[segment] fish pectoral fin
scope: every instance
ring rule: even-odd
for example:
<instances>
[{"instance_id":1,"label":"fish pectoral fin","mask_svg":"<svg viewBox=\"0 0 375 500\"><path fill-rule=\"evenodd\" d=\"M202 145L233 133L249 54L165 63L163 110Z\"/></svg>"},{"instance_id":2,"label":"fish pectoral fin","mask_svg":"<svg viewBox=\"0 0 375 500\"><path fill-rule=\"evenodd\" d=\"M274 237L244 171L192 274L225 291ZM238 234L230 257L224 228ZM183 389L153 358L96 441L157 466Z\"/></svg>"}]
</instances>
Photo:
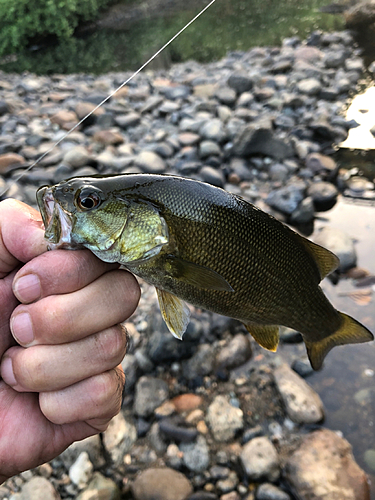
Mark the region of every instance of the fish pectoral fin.
<instances>
[{"instance_id":1,"label":"fish pectoral fin","mask_svg":"<svg viewBox=\"0 0 375 500\"><path fill-rule=\"evenodd\" d=\"M340 328L337 331L325 338L316 342L309 341L304 337L308 355L311 365L314 370L319 370L322 366L324 358L333 347L340 345L362 343L374 340L373 334L364 326L353 318L343 313L339 313L342 319L342 323Z\"/></svg>"},{"instance_id":2,"label":"fish pectoral fin","mask_svg":"<svg viewBox=\"0 0 375 500\"><path fill-rule=\"evenodd\" d=\"M316 263L318 267L321 279L322 279L334 271L339 266L340 262L338 258L335 254L323 247L305 238L300 237L305 247L313 256Z\"/></svg>"},{"instance_id":3,"label":"fish pectoral fin","mask_svg":"<svg viewBox=\"0 0 375 500\"><path fill-rule=\"evenodd\" d=\"M244 322L244 325L247 330L253 337L260 346L264 348L273 352L276 352L279 341L279 327L274 325L259 325L250 323L246 325Z\"/></svg>"},{"instance_id":4,"label":"fish pectoral fin","mask_svg":"<svg viewBox=\"0 0 375 500\"><path fill-rule=\"evenodd\" d=\"M190 320L190 311L186 303L175 295L160 289L156 288L160 308L162 316L168 328L173 336L181 340Z\"/></svg>"},{"instance_id":5,"label":"fish pectoral fin","mask_svg":"<svg viewBox=\"0 0 375 500\"><path fill-rule=\"evenodd\" d=\"M211 269L200 265L189 262L174 256L168 256L166 259L166 271L173 278L200 289L234 292L234 291L230 284L219 274Z\"/></svg>"}]
</instances>

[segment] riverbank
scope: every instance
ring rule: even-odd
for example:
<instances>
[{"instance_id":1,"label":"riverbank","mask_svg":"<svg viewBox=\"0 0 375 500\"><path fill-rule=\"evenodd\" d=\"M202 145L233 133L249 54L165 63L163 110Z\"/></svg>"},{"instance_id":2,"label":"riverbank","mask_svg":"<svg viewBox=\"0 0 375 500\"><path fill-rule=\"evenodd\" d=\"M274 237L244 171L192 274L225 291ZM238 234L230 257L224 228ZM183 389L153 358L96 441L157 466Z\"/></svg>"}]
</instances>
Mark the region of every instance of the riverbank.
<instances>
[{"instance_id":1,"label":"riverbank","mask_svg":"<svg viewBox=\"0 0 375 500\"><path fill-rule=\"evenodd\" d=\"M313 33L306 42L290 37L281 46L229 53L223 60L205 65L192 62L175 65L169 71L146 72L123 89L14 185L11 181L21 172L20 165L29 165L130 74L78 75L42 77L0 74L2 97L0 105L0 191L9 186L9 195L35 205L35 189L43 183L54 183L69 176L116 172L172 173L204 180L240 195L279 218L310 231L317 213L334 205L340 191L367 200L375 199L374 183L355 172L343 171L332 157L336 144L343 142L355 122L346 120L342 114L350 96L363 77L364 66L349 32ZM354 462L347 441L323 426L325 410L319 397L303 379L311 374L303 345L285 357L288 342L302 340L296 332L283 331L281 351L276 355L263 350L253 342L241 325L218 316L193 310L193 318L183 342L177 341L166 331L158 311L154 289L142 283L143 298L139 309L127 325L131 340L129 352L123 363L127 378L123 410L100 440L96 437L76 444L52 462L8 481L0 490L0 498L33 498L40 487L52 497L88 499L100 493L100 498L152 499L160 489L160 498L178 500L285 500L299 498L366 499L370 497L365 474ZM341 247L336 249L342 258L343 272L357 263L354 246L344 235ZM375 443L369 437L365 466L369 476L374 469ZM366 325L374 332L375 316L369 313ZM373 367L363 367L364 377L373 377Z\"/></svg>"}]
</instances>

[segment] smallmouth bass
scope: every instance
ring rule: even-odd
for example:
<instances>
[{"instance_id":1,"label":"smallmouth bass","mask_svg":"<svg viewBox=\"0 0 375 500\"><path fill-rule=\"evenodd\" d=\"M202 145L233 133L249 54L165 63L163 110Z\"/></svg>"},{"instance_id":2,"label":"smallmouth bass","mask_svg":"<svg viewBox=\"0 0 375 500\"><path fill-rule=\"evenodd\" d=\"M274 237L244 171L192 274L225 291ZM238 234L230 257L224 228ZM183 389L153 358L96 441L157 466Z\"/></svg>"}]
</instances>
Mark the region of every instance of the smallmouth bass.
<instances>
[{"instance_id":1,"label":"smallmouth bass","mask_svg":"<svg viewBox=\"0 0 375 500\"><path fill-rule=\"evenodd\" d=\"M301 331L312 367L319 370L327 353L336 345L373 341L373 334L356 320L336 310L328 300L319 286L320 281L338 266L339 260L333 253L301 236L274 218L240 197L205 183L175 176L142 174L121 174L115 175L71 178L54 186L42 186L37 193L37 200L46 229L45 234L51 249L60 248L73 249L86 247L103 261L120 263L135 274L156 287L162 316L172 334L181 339L189 321L189 310L185 302L241 321L252 336L261 346L275 352L279 339L279 324Z\"/></svg>"}]
</instances>

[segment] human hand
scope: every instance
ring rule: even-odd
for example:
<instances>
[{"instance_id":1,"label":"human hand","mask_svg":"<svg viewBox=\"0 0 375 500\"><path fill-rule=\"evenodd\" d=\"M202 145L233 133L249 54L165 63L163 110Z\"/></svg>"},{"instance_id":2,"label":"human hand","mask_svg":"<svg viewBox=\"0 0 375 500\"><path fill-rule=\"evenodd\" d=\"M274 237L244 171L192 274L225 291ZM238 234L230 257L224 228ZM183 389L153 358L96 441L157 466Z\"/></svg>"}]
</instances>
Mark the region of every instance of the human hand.
<instances>
[{"instance_id":1,"label":"human hand","mask_svg":"<svg viewBox=\"0 0 375 500\"><path fill-rule=\"evenodd\" d=\"M43 226L40 215L37 211L16 200L6 200L0 203L0 360L0 483L9 477L54 458L73 442L105 430L111 418L119 412L125 378L120 363L126 351L127 338L126 333L119 323L127 319L136 308L140 294L139 287L134 277L126 271L117 269L118 265L101 262L88 250L69 251L61 250L47 252Z\"/></svg>"}]
</instances>

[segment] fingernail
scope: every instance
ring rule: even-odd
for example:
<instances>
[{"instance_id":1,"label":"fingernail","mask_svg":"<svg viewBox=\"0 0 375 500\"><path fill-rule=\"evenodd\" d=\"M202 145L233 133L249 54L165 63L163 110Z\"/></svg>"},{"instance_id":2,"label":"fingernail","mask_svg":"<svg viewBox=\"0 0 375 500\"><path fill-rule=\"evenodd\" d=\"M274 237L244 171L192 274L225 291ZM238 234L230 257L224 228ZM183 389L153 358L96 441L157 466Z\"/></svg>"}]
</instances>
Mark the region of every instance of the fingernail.
<instances>
[{"instance_id":1,"label":"fingernail","mask_svg":"<svg viewBox=\"0 0 375 500\"><path fill-rule=\"evenodd\" d=\"M33 341L34 337L33 327L29 313L20 313L11 318L10 326L12 333L14 337L21 345L25 346L29 344Z\"/></svg>"},{"instance_id":2,"label":"fingernail","mask_svg":"<svg viewBox=\"0 0 375 500\"><path fill-rule=\"evenodd\" d=\"M41 292L40 279L34 274L28 274L15 280L13 284L13 289L14 293L20 302L29 303L34 301L40 298Z\"/></svg>"},{"instance_id":3,"label":"fingernail","mask_svg":"<svg viewBox=\"0 0 375 500\"><path fill-rule=\"evenodd\" d=\"M5 357L2 362L1 367L1 374L2 378L8 385L12 386L16 386L17 382L14 376L12 361L12 359L8 357Z\"/></svg>"}]
</instances>

